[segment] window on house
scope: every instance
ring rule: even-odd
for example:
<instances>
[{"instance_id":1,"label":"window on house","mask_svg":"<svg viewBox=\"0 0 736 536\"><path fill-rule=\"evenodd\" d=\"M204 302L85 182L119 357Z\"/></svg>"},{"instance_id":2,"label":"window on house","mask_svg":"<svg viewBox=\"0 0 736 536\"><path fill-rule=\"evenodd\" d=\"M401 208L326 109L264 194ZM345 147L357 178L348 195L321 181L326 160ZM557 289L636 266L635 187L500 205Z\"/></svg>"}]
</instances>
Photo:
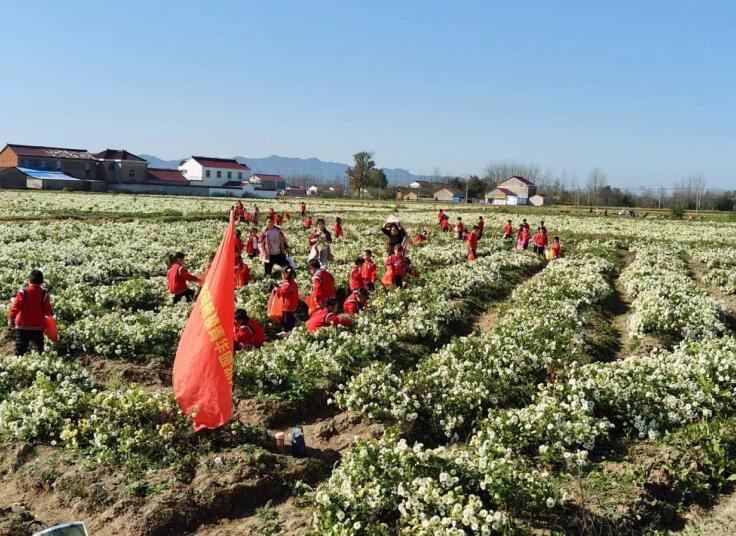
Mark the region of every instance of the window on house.
<instances>
[{"instance_id":1,"label":"window on house","mask_svg":"<svg viewBox=\"0 0 736 536\"><path fill-rule=\"evenodd\" d=\"M205 176L206 178L210 178L211 174L210 170L206 170L205 172Z\"/></svg>"},{"instance_id":2,"label":"window on house","mask_svg":"<svg viewBox=\"0 0 736 536\"><path fill-rule=\"evenodd\" d=\"M221 178L221 171L217 171L216 173L216 177L219 178Z\"/></svg>"},{"instance_id":3,"label":"window on house","mask_svg":"<svg viewBox=\"0 0 736 536\"><path fill-rule=\"evenodd\" d=\"M108 169L111 173L114 169L114 165L113 163L109 163L108 165Z\"/></svg>"},{"instance_id":4,"label":"window on house","mask_svg":"<svg viewBox=\"0 0 736 536\"><path fill-rule=\"evenodd\" d=\"M62 167L62 162L61 160L57 160L56 163L56 169L59 171L61 171Z\"/></svg>"},{"instance_id":5,"label":"window on house","mask_svg":"<svg viewBox=\"0 0 736 536\"><path fill-rule=\"evenodd\" d=\"M46 162L45 160L41 160L40 165L41 168L45 169L46 167Z\"/></svg>"},{"instance_id":6,"label":"window on house","mask_svg":"<svg viewBox=\"0 0 736 536\"><path fill-rule=\"evenodd\" d=\"M232 172L228 171L227 174L227 178L228 180L232 178Z\"/></svg>"},{"instance_id":7,"label":"window on house","mask_svg":"<svg viewBox=\"0 0 736 536\"><path fill-rule=\"evenodd\" d=\"M134 170L130 170L128 174L128 179L131 181L135 181L135 172Z\"/></svg>"},{"instance_id":8,"label":"window on house","mask_svg":"<svg viewBox=\"0 0 736 536\"><path fill-rule=\"evenodd\" d=\"M87 163L85 165L85 171L89 171L90 169L90 165L91 164Z\"/></svg>"},{"instance_id":9,"label":"window on house","mask_svg":"<svg viewBox=\"0 0 736 536\"><path fill-rule=\"evenodd\" d=\"M238 180L242 180L242 172L238 172Z\"/></svg>"},{"instance_id":10,"label":"window on house","mask_svg":"<svg viewBox=\"0 0 736 536\"><path fill-rule=\"evenodd\" d=\"M30 163L29 159L22 159L21 162L21 166L24 167L29 167Z\"/></svg>"}]
</instances>

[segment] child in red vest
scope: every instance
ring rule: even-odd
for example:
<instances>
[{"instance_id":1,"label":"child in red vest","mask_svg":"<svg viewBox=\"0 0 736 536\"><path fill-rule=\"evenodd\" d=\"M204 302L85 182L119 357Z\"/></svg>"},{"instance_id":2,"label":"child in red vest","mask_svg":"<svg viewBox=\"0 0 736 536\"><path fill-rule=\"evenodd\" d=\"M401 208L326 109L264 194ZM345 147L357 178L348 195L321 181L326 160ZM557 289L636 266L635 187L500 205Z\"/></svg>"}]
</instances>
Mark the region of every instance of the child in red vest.
<instances>
[{"instance_id":1,"label":"child in red vest","mask_svg":"<svg viewBox=\"0 0 736 536\"><path fill-rule=\"evenodd\" d=\"M258 244L258 231L256 227L251 227L247 240L245 244L245 250L249 258L253 259L259 255Z\"/></svg>"},{"instance_id":2,"label":"child in red vest","mask_svg":"<svg viewBox=\"0 0 736 536\"><path fill-rule=\"evenodd\" d=\"M561 249L560 240L558 236L554 236L553 243L551 247L551 255L553 259L559 258Z\"/></svg>"},{"instance_id":3,"label":"child in red vest","mask_svg":"<svg viewBox=\"0 0 736 536\"><path fill-rule=\"evenodd\" d=\"M330 299L336 299L336 294L334 280L333 276L326 270L322 268L317 259L311 259L308 264L308 270L313 276L313 289L310 297L314 303L316 307L322 307Z\"/></svg>"},{"instance_id":4,"label":"child in red vest","mask_svg":"<svg viewBox=\"0 0 736 536\"><path fill-rule=\"evenodd\" d=\"M340 217L336 217L336 220L333 229L334 238L339 238L344 236L342 225L342 221Z\"/></svg>"},{"instance_id":5,"label":"child in red vest","mask_svg":"<svg viewBox=\"0 0 736 536\"><path fill-rule=\"evenodd\" d=\"M504 226L504 234L503 236L504 240L511 240L512 238L512 234L513 230L512 225L512 220L507 220L506 224Z\"/></svg>"},{"instance_id":6,"label":"child in red vest","mask_svg":"<svg viewBox=\"0 0 736 536\"><path fill-rule=\"evenodd\" d=\"M394 254L387 258L385 262L386 266L391 270L391 278L393 286L400 288L404 286L404 278L406 274L408 265L401 246L402 245L398 244L394 247Z\"/></svg>"},{"instance_id":7,"label":"child in red vest","mask_svg":"<svg viewBox=\"0 0 736 536\"><path fill-rule=\"evenodd\" d=\"M334 298L328 300L312 314L306 323L306 327L309 333L313 334L317 332L320 328L335 325L342 325L350 328L353 324L352 321L346 318L343 318L336 314L337 304Z\"/></svg>"},{"instance_id":8,"label":"child in red vest","mask_svg":"<svg viewBox=\"0 0 736 536\"><path fill-rule=\"evenodd\" d=\"M467 238L468 250L468 260L474 260L477 255L477 249L478 241L480 230L478 225L474 225L472 232L468 234Z\"/></svg>"},{"instance_id":9,"label":"child in red vest","mask_svg":"<svg viewBox=\"0 0 736 536\"><path fill-rule=\"evenodd\" d=\"M187 286L187 282L199 282L199 278L189 273L189 271L184 267L185 257L182 252L176 252L170 259L170 267L167 276L168 289L173 298L173 303L177 303L183 299L190 302L194 299L195 292Z\"/></svg>"},{"instance_id":10,"label":"child in red vest","mask_svg":"<svg viewBox=\"0 0 736 536\"><path fill-rule=\"evenodd\" d=\"M311 216L307 216L304 220L303 224L305 229L310 229L312 226L312 220Z\"/></svg>"},{"instance_id":11,"label":"child in red vest","mask_svg":"<svg viewBox=\"0 0 736 536\"><path fill-rule=\"evenodd\" d=\"M481 239L482 237L485 224L485 220L484 220L483 216L479 216L477 223L478 231L478 239Z\"/></svg>"},{"instance_id":12,"label":"child in red vest","mask_svg":"<svg viewBox=\"0 0 736 536\"><path fill-rule=\"evenodd\" d=\"M44 351L44 332L47 322L46 317L52 316L52 311L49 293L42 286L44 278L42 271L34 270L29 274L28 287L18 292L13 301L8 314L8 325L11 329L15 329L15 350L16 356L24 355L28 350L29 345L32 345L34 350L41 355Z\"/></svg>"},{"instance_id":13,"label":"child in red vest","mask_svg":"<svg viewBox=\"0 0 736 536\"><path fill-rule=\"evenodd\" d=\"M456 230L457 234L459 240L463 240L465 231L464 225L461 217L457 217L457 223L455 227L455 232Z\"/></svg>"},{"instance_id":14,"label":"child in red vest","mask_svg":"<svg viewBox=\"0 0 736 536\"><path fill-rule=\"evenodd\" d=\"M265 335L262 326L256 321L248 316L247 312L243 309L237 309L235 313L234 334L234 345L237 351L257 347L261 347L265 341Z\"/></svg>"},{"instance_id":15,"label":"child in red vest","mask_svg":"<svg viewBox=\"0 0 736 536\"><path fill-rule=\"evenodd\" d=\"M350 274L350 280L349 284L351 292L361 288L367 288L367 284L363 277L362 272L362 268L366 261L361 257L357 257L354 262Z\"/></svg>"},{"instance_id":16,"label":"child in red vest","mask_svg":"<svg viewBox=\"0 0 736 536\"><path fill-rule=\"evenodd\" d=\"M367 305L368 297L368 291L364 288L360 288L350 293L350 294L343 303L343 309L346 314L355 315L364 309Z\"/></svg>"},{"instance_id":17,"label":"child in red vest","mask_svg":"<svg viewBox=\"0 0 736 536\"><path fill-rule=\"evenodd\" d=\"M447 216L444 216L442 220L440 222L440 226L443 232L449 232L450 228L449 222Z\"/></svg>"},{"instance_id":18,"label":"child in red vest","mask_svg":"<svg viewBox=\"0 0 736 536\"><path fill-rule=\"evenodd\" d=\"M235 231L235 243L234 247L235 251L235 255L236 257L241 255L244 248L244 245L241 238L241 229L240 231L239 229Z\"/></svg>"},{"instance_id":19,"label":"child in red vest","mask_svg":"<svg viewBox=\"0 0 736 536\"><path fill-rule=\"evenodd\" d=\"M375 281L376 277L377 267L372 258L372 250L365 250L363 254L364 262L361 269L361 274L366 285L369 290L374 290L375 286Z\"/></svg>"},{"instance_id":20,"label":"child in red vest","mask_svg":"<svg viewBox=\"0 0 736 536\"><path fill-rule=\"evenodd\" d=\"M306 204L302 201L299 206L301 216L304 217L306 213Z\"/></svg>"},{"instance_id":21,"label":"child in red vest","mask_svg":"<svg viewBox=\"0 0 736 536\"><path fill-rule=\"evenodd\" d=\"M280 286L273 286L273 290L283 301L282 333L284 334L293 329L296 323L295 313L298 307L299 301L298 287L295 278L295 272L290 266L282 270L282 281Z\"/></svg>"},{"instance_id":22,"label":"child in red vest","mask_svg":"<svg viewBox=\"0 0 736 536\"><path fill-rule=\"evenodd\" d=\"M534 252L540 255L544 255L545 251L548 241L546 230L539 226L534 237L534 244L533 248Z\"/></svg>"},{"instance_id":23,"label":"child in red vest","mask_svg":"<svg viewBox=\"0 0 736 536\"><path fill-rule=\"evenodd\" d=\"M517 234L517 250L521 251L522 250L526 250L528 246L529 240L529 232L522 222L519 227Z\"/></svg>"},{"instance_id":24,"label":"child in red vest","mask_svg":"<svg viewBox=\"0 0 736 536\"><path fill-rule=\"evenodd\" d=\"M250 270L247 264L243 262L242 256L238 255L235 260L235 287L238 289L243 287L251 281Z\"/></svg>"}]
</instances>

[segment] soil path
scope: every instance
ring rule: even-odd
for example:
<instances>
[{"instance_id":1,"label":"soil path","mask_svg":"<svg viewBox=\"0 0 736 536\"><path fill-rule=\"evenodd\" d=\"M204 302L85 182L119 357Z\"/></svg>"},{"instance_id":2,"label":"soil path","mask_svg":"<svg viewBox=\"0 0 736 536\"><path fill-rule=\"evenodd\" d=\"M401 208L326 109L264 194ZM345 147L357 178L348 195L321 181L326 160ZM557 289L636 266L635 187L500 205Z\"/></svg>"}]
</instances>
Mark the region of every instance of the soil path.
<instances>
[{"instance_id":1,"label":"soil path","mask_svg":"<svg viewBox=\"0 0 736 536\"><path fill-rule=\"evenodd\" d=\"M733 536L736 532L736 492L723 497L713 508L708 510L698 509L687 515L689 522L683 530L679 532L672 532L671 536Z\"/></svg>"}]
</instances>

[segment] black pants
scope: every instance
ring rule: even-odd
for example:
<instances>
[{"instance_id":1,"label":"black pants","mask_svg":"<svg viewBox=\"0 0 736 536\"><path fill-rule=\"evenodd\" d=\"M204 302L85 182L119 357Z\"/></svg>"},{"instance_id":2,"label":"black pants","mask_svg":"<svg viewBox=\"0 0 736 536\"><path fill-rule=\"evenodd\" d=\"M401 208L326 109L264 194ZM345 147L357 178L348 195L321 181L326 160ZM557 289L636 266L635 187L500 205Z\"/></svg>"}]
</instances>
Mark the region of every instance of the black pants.
<instances>
[{"instance_id":1,"label":"black pants","mask_svg":"<svg viewBox=\"0 0 736 536\"><path fill-rule=\"evenodd\" d=\"M402 276L401 276L396 275L392 276L392 282L395 287L400 288L403 286L403 280Z\"/></svg>"},{"instance_id":2,"label":"black pants","mask_svg":"<svg viewBox=\"0 0 736 536\"><path fill-rule=\"evenodd\" d=\"M272 254L270 255L269 260L264 266L265 274L270 277L274 264L277 264L283 268L287 267L288 265L285 254L281 253L276 255Z\"/></svg>"},{"instance_id":3,"label":"black pants","mask_svg":"<svg viewBox=\"0 0 736 536\"><path fill-rule=\"evenodd\" d=\"M16 356L21 356L27 353L30 344L37 353L42 354L44 351L44 335L42 330L33 330L15 329L15 348Z\"/></svg>"},{"instance_id":4,"label":"black pants","mask_svg":"<svg viewBox=\"0 0 736 536\"><path fill-rule=\"evenodd\" d=\"M458 239L459 240L463 240L463 232L459 232L457 233Z\"/></svg>"},{"instance_id":5,"label":"black pants","mask_svg":"<svg viewBox=\"0 0 736 536\"><path fill-rule=\"evenodd\" d=\"M284 311L282 319L282 329L287 332L292 330L295 326L296 320L294 312L290 311Z\"/></svg>"},{"instance_id":6,"label":"black pants","mask_svg":"<svg viewBox=\"0 0 736 536\"><path fill-rule=\"evenodd\" d=\"M195 294L194 290L190 289L188 289L188 290L182 293L174 295L173 298L173 303L178 303L183 299L187 301L187 302L191 302L193 299Z\"/></svg>"},{"instance_id":7,"label":"black pants","mask_svg":"<svg viewBox=\"0 0 736 536\"><path fill-rule=\"evenodd\" d=\"M544 255L545 251L545 246L541 246L535 245L533 247L534 252L538 254L539 255Z\"/></svg>"}]
</instances>

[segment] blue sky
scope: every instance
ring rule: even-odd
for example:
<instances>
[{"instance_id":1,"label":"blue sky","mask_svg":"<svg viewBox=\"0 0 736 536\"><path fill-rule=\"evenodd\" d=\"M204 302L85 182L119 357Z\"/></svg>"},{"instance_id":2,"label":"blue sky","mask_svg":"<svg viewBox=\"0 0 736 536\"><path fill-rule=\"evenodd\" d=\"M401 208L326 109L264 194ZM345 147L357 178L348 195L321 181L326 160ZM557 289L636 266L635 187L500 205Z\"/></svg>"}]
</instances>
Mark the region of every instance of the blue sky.
<instances>
[{"instance_id":1,"label":"blue sky","mask_svg":"<svg viewBox=\"0 0 736 536\"><path fill-rule=\"evenodd\" d=\"M79 146L96 150L111 146L173 159L191 154L261 156L276 154L347 162L358 149L374 150L379 166L407 168L416 173L481 173L489 159L530 161L583 182L593 166L604 168L613 184L624 186L671 184L691 172L704 173L711 187L736 188L733 162L736 151L736 2L618 1L435 2L431 1L280 1L18 2L0 0L4 21L0 39L2 63L0 142Z\"/></svg>"}]
</instances>

